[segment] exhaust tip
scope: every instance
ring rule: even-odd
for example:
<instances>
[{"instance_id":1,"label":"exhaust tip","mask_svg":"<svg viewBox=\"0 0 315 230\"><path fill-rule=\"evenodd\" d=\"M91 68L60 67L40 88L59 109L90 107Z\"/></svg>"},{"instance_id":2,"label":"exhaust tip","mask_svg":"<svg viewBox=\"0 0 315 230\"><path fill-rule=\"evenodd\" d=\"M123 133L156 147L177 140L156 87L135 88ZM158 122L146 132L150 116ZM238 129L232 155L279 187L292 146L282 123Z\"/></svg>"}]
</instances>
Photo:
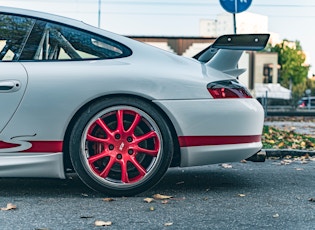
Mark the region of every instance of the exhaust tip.
<instances>
[{"instance_id":1,"label":"exhaust tip","mask_svg":"<svg viewBox=\"0 0 315 230\"><path fill-rule=\"evenodd\" d=\"M261 150L252 156L246 159L247 161L258 162L265 162L266 156L266 152L262 150Z\"/></svg>"}]
</instances>

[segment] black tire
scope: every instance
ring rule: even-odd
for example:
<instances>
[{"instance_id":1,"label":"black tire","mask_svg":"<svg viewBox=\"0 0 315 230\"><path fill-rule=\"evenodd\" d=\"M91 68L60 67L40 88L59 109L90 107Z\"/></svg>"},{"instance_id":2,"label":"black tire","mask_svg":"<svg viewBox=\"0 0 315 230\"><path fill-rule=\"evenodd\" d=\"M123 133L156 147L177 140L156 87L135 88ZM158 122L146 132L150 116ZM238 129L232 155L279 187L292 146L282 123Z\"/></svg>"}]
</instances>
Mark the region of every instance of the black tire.
<instances>
[{"instance_id":1,"label":"black tire","mask_svg":"<svg viewBox=\"0 0 315 230\"><path fill-rule=\"evenodd\" d=\"M162 178L169 167L172 159L173 151L173 142L170 130L165 120L159 111L149 103L139 99L128 97L119 97L117 98L103 99L92 104L82 113L75 124L70 136L70 157L75 170L83 182L93 189L111 196L131 196L143 192L158 183Z\"/></svg>"}]
</instances>

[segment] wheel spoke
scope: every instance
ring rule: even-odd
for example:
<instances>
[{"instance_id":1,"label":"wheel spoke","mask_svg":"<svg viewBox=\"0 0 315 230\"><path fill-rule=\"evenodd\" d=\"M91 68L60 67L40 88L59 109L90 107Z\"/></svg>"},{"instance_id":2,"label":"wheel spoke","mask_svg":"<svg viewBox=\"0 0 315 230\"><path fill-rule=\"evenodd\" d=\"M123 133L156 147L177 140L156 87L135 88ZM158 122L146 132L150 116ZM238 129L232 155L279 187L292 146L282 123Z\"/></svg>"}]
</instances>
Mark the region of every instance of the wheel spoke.
<instances>
[{"instance_id":1,"label":"wheel spoke","mask_svg":"<svg viewBox=\"0 0 315 230\"><path fill-rule=\"evenodd\" d=\"M140 163L138 163L138 162L135 158L131 157L130 160L131 163L135 166L138 171L140 175L140 176L144 176L146 174L146 170L144 169Z\"/></svg>"},{"instance_id":2,"label":"wheel spoke","mask_svg":"<svg viewBox=\"0 0 315 230\"><path fill-rule=\"evenodd\" d=\"M105 178L107 177L115 162L115 158L114 157L110 157L110 159L108 163L105 168L100 174L101 177Z\"/></svg>"},{"instance_id":3,"label":"wheel spoke","mask_svg":"<svg viewBox=\"0 0 315 230\"><path fill-rule=\"evenodd\" d=\"M113 133L112 131L105 123L102 119L98 118L96 121L96 122L105 132L108 136L108 137L112 138L113 137Z\"/></svg>"},{"instance_id":4,"label":"wheel spoke","mask_svg":"<svg viewBox=\"0 0 315 230\"><path fill-rule=\"evenodd\" d=\"M140 115L137 113L135 116L134 120L131 125L127 131L127 133L133 134L135 130L135 129L141 120L142 119Z\"/></svg>"},{"instance_id":5,"label":"wheel spoke","mask_svg":"<svg viewBox=\"0 0 315 230\"><path fill-rule=\"evenodd\" d=\"M105 139L93 136L91 134L87 134L87 136L86 140L89 141L94 142L107 143L108 139Z\"/></svg>"},{"instance_id":6,"label":"wheel spoke","mask_svg":"<svg viewBox=\"0 0 315 230\"><path fill-rule=\"evenodd\" d=\"M150 131L152 132L149 132L141 136L136 136L136 143L139 143L143 141L151 138L155 138L158 139L157 135L155 131Z\"/></svg>"},{"instance_id":7,"label":"wheel spoke","mask_svg":"<svg viewBox=\"0 0 315 230\"><path fill-rule=\"evenodd\" d=\"M92 156L88 158L88 161L90 165L94 163L94 162L99 160L101 159L109 156L107 152L104 151L100 153Z\"/></svg>"},{"instance_id":8,"label":"wheel spoke","mask_svg":"<svg viewBox=\"0 0 315 230\"><path fill-rule=\"evenodd\" d=\"M147 155L149 155L153 157L156 157L158 154L159 150L159 146L157 145L154 150L147 149L139 147L139 146L134 149L135 151L143 153Z\"/></svg>"},{"instance_id":9,"label":"wheel spoke","mask_svg":"<svg viewBox=\"0 0 315 230\"><path fill-rule=\"evenodd\" d=\"M121 172L121 181L125 183L129 183L129 180L127 166L127 161L122 160L121 162L120 160Z\"/></svg>"},{"instance_id":10,"label":"wheel spoke","mask_svg":"<svg viewBox=\"0 0 315 230\"><path fill-rule=\"evenodd\" d=\"M117 131L121 134L125 133L124 132L124 127L123 112L124 114L123 110L118 110L116 114L117 120Z\"/></svg>"}]
</instances>

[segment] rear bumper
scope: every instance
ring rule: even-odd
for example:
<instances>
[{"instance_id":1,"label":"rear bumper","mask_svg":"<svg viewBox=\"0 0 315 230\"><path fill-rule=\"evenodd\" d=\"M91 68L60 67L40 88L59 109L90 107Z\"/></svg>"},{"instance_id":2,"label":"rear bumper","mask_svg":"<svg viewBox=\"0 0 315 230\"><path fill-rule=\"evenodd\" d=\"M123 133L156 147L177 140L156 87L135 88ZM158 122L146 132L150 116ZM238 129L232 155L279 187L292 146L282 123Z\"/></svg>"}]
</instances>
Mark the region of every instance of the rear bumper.
<instances>
[{"instance_id":1,"label":"rear bumper","mask_svg":"<svg viewBox=\"0 0 315 230\"><path fill-rule=\"evenodd\" d=\"M156 102L167 114L171 120L176 130L178 137L181 153L181 159L180 166L184 167L189 166L212 164L237 161L250 157L259 151L262 147L261 136L264 120L264 110L256 99L209 99L207 100L180 100L158 101Z\"/></svg>"},{"instance_id":2,"label":"rear bumper","mask_svg":"<svg viewBox=\"0 0 315 230\"><path fill-rule=\"evenodd\" d=\"M240 144L226 145L207 146L187 147L181 147L181 162L180 166L183 167L196 166L213 164L229 162L236 162L250 157L261 149L262 145L261 142L255 143Z\"/></svg>"}]
</instances>

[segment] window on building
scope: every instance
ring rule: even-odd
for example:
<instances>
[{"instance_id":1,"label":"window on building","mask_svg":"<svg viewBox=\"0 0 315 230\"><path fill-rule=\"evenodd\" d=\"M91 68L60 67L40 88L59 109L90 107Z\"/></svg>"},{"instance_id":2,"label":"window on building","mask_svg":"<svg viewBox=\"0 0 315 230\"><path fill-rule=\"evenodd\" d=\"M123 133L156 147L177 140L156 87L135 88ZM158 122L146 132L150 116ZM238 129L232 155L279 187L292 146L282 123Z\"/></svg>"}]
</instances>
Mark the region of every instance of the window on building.
<instances>
[{"instance_id":1,"label":"window on building","mask_svg":"<svg viewBox=\"0 0 315 230\"><path fill-rule=\"evenodd\" d=\"M263 83L272 83L273 81L273 68L272 64L265 64L263 68Z\"/></svg>"}]
</instances>

